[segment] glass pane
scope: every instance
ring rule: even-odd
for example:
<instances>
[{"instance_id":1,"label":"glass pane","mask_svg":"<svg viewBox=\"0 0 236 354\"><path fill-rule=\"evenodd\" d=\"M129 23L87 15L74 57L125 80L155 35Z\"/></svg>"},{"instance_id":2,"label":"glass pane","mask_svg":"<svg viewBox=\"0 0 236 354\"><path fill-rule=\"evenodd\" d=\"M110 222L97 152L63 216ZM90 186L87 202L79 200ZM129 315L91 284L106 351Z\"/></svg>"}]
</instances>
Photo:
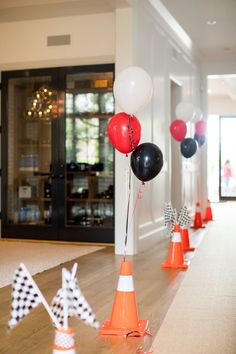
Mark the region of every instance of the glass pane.
<instances>
[{"instance_id":1,"label":"glass pane","mask_svg":"<svg viewBox=\"0 0 236 354\"><path fill-rule=\"evenodd\" d=\"M50 77L35 77L33 78L22 78L10 79L8 93L9 100L8 109L8 187L8 223L21 224L46 224L51 223L51 181L50 177L51 159L51 119L53 116L53 107L55 107L55 96L50 87Z\"/></svg>"},{"instance_id":2,"label":"glass pane","mask_svg":"<svg viewBox=\"0 0 236 354\"><path fill-rule=\"evenodd\" d=\"M109 119L114 113L114 99L112 91L113 83L113 73L109 72L103 73L84 73L69 75L67 76L66 111L66 156L67 176L66 180L67 190L67 225L79 225L83 227L113 227L113 200L114 196L113 165L113 149L107 137L107 124Z\"/></svg>"},{"instance_id":3,"label":"glass pane","mask_svg":"<svg viewBox=\"0 0 236 354\"><path fill-rule=\"evenodd\" d=\"M221 197L236 197L236 155L235 157L236 145L235 135L236 127L236 117L221 117L220 121L221 145Z\"/></svg>"}]
</instances>

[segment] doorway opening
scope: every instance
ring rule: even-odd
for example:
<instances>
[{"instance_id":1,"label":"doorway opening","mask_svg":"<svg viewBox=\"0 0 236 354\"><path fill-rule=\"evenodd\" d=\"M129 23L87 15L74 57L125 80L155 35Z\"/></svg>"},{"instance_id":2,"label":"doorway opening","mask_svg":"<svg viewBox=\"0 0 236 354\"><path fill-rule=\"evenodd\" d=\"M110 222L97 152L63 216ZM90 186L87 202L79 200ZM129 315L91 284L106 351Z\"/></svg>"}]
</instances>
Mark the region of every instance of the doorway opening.
<instances>
[{"instance_id":1,"label":"doorway opening","mask_svg":"<svg viewBox=\"0 0 236 354\"><path fill-rule=\"evenodd\" d=\"M236 146L236 142L234 138L234 134L236 127L236 75L210 75L208 78L208 152L208 191L209 199L213 202L217 202L221 200L232 200L236 199L236 159L235 154Z\"/></svg>"}]
</instances>

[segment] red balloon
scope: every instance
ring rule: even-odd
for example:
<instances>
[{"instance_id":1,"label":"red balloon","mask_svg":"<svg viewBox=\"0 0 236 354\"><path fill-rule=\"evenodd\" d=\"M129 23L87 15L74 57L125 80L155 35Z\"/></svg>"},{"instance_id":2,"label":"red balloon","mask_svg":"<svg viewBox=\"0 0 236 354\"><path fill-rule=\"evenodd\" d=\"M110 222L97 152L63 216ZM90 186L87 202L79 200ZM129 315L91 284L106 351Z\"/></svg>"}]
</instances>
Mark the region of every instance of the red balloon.
<instances>
[{"instance_id":1,"label":"red balloon","mask_svg":"<svg viewBox=\"0 0 236 354\"><path fill-rule=\"evenodd\" d=\"M195 124L195 132L196 134L202 136L200 135L205 135L206 129L206 122L203 120L198 120Z\"/></svg>"},{"instance_id":2,"label":"red balloon","mask_svg":"<svg viewBox=\"0 0 236 354\"><path fill-rule=\"evenodd\" d=\"M180 142L185 138L187 131L187 127L185 121L178 119L177 119L173 121L170 126L170 132L173 138L176 140Z\"/></svg>"},{"instance_id":3,"label":"red balloon","mask_svg":"<svg viewBox=\"0 0 236 354\"><path fill-rule=\"evenodd\" d=\"M126 154L134 150L137 146L140 140L141 134L141 126L138 120L135 116L131 116L124 112L122 112L113 116L110 120L107 126L108 136L112 145L119 151Z\"/></svg>"}]
</instances>

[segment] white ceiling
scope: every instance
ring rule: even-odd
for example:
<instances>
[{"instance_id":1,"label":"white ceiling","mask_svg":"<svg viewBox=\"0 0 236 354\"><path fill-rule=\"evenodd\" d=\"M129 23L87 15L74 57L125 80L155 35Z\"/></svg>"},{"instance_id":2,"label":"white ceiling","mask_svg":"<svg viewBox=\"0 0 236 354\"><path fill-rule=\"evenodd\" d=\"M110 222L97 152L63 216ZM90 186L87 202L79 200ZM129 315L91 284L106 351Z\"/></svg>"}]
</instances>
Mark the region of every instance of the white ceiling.
<instances>
[{"instance_id":1,"label":"white ceiling","mask_svg":"<svg viewBox=\"0 0 236 354\"><path fill-rule=\"evenodd\" d=\"M209 60L233 58L236 62L236 0L161 0L162 3L190 37L198 48L204 57ZM208 92L209 96L224 97L226 96L233 101L236 101L236 75L224 75L218 76L214 75L208 79ZM216 24L212 25L207 24L207 21L216 21Z\"/></svg>"},{"instance_id":2,"label":"white ceiling","mask_svg":"<svg viewBox=\"0 0 236 354\"><path fill-rule=\"evenodd\" d=\"M206 59L214 59L215 57L225 59L232 56L236 58L236 0L160 0L163 4L191 38L200 50ZM207 20L216 20L216 25L207 25Z\"/></svg>"}]
</instances>

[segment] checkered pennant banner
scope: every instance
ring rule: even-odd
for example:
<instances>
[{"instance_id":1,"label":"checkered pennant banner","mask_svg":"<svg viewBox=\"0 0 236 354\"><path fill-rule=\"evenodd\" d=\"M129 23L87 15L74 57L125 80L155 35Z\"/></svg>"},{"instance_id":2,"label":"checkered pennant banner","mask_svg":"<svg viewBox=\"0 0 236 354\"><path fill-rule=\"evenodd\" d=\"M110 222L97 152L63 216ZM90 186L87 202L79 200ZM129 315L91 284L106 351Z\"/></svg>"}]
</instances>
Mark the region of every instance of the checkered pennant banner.
<instances>
[{"instance_id":1,"label":"checkered pennant banner","mask_svg":"<svg viewBox=\"0 0 236 354\"><path fill-rule=\"evenodd\" d=\"M65 287L66 295L64 298L64 289L59 289L56 295L52 301L51 308L53 313L57 318L60 324L63 325L64 323L64 312L63 310L65 298L66 298L68 309L68 313L69 317L75 316L80 318L84 323L91 326L95 328L99 328L99 324L88 303L84 297L78 285L76 278L72 276L71 272L67 271L65 273L65 282L66 286Z\"/></svg>"},{"instance_id":2,"label":"checkered pennant banner","mask_svg":"<svg viewBox=\"0 0 236 354\"><path fill-rule=\"evenodd\" d=\"M32 309L38 306L41 302L41 298L40 298L37 290L34 286L30 277L29 277L25 267L22 263L19 268L14 272L12 287L12 294L11 313L11 317L8 323L8 329L11 329L17 325L30 311Z\"/></svg>"},{"instance_id":3,"label":"checkered pennant banner","mask_svg":"<svg viewBox=\"0 0 236 354\"><path fill-rule=\"evenodd\" d=\"M178 224L179 224L181 228L185 228L188 227L188 226L191 222L191 218L189 214L189 212L186 206L184 206L179 210L177 220L178 220Z\"/></svg>"}]
</instances>

